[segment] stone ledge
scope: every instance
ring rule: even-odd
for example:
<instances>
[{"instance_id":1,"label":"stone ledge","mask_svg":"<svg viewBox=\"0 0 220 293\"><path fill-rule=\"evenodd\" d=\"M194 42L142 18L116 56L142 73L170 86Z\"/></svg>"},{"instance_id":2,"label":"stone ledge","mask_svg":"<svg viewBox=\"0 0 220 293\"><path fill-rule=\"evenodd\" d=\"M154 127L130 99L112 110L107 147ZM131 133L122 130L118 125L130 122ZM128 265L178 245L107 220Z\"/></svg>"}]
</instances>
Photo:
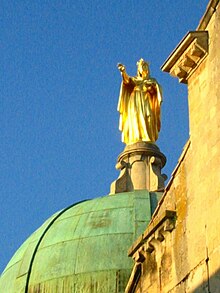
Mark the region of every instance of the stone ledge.
<instances>
[{"instance_id":1,"label":"stone ledge","mask_svg":"<svg viewBox=\"0 0 220 293\"><path fill-rule=\"evenodd\" d=\"M140 254L141 254L142 249L142 245L146 252L150 252L151 253L154 249L154 242L157 241L162 242L164 239L164 232L171 232L175 227L176 217L176 213L175 211L165 210L161 216L162 217L156 217L147 228L145 231L136 241L130 248L128 252L128 256L133 256L136 262L138 260L135 258L141 258Z\"/></svg>"},{"instance_id":2,"label":"stone ledge","mask_svg":"<svg viewBox=\"0 0 220 293\"><path fill-rule=\"evenodd\" d=\"M165 62L161 67L161 71L169 72L173 76L179 78L179 82L183 83L187 83L188 79L195 70L208 54L208 31L192 31L187 34L174 50Z\"/></svg>"}]
</instances>

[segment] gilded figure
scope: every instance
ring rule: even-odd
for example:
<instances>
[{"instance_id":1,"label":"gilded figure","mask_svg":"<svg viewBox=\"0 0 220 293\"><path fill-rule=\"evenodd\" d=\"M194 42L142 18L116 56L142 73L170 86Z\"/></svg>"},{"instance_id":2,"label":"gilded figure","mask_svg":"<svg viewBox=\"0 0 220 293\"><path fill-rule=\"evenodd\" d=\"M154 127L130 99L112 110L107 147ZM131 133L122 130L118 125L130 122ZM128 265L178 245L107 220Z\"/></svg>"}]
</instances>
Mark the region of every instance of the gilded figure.
<instances>
[{"instance_id":1,"label":"gilded figure","mask_svg":"<svg viewBox=\"0 0 220 293\"><path fill-rule=\"evenodd\" d=\"M161 88L156 79L150 77L149 64L141 58L137 63L137 76L132 77L127 74L125 66L119 63L117 66L122 76L122 80L118 105L118 110L120 114L119 128L122 133L122 141L126 144L131 144L142 141L151 142L155 142L158 138L158 134L161 127L161 112L162 92Z\"/></svg>"}]
</instances>

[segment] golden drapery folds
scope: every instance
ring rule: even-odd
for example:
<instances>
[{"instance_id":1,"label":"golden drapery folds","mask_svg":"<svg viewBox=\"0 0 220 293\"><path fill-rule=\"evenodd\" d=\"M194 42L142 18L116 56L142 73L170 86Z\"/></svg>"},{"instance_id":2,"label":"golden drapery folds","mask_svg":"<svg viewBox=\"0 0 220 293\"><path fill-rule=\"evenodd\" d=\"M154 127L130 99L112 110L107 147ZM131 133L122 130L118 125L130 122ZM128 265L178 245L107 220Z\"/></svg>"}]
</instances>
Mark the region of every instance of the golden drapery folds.
<instances>
[{"instance_id":1,"label":"golden drapery folds","mask_svg":"<svg viewBox=\"0 0 220 293\"><path fill-rule=\"evenodd\" d=\"M120 114L119 128L122 133L122 143L130 144L142 141L150 142L154 142L158 139L158 135L161 126L160 113L160 108L162 100L162 91L160 86L155 79L150 77L149 66L147 62L141 59L137 63L137 76L131 77L126 73L125 66L121 64L117 64L122 76L122 81L119 98L118 106L118 110Z\"/></svg>"}]
</instances>

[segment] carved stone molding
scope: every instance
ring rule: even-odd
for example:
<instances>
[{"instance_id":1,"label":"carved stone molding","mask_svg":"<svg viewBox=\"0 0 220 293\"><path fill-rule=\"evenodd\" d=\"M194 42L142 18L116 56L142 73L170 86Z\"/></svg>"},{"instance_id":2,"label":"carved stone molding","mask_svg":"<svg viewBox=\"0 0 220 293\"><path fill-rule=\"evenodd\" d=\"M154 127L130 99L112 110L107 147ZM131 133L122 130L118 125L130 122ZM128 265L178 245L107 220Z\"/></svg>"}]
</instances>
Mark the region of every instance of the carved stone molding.
<instances>
[{"instance_id":1,"label":"carved stone molding","mask_svg":"<svg viewBox=\"0 0 220 293\"><path fill-rule=\"evenodd\" d=\"M207 56L208 52L208 31L192 31L187 34L172 53L161 67L162 71L169 72L173 76L178 78L180 83L187 83L188 79L203 60Z\"/></svg>"},{"instance_id":2,"label":"carved stone molding","mask_svg":"<svg viewBox=\"0 0 220 293\"><path fill-rule=\"evenodd\" d=\"M165 210L159 218L155 218L154 222L151 223L143 234L141 235L130 249L128 255L133 258L134 262L134 266L126 288L124 293L142 292L140 287L136 292L137 285L141 277L144 263L147 258L155 251L157 255L161 247L161 243L166 239L167 233L171 233L175 227L176 219L176 211Z\"/></svg>"},{"instance_id":3,"label":"carved stone molding","mask_svg":"<svg viewBox=\"0 0 220 293\"><path fill-rule=\"evenodd\" d=\"M133 268L131 275L125 290L125 293L134 293L138 282L141 276L142 272L141 264L140 263L136 263L134 267Z\"/></svg>"},{"instance_id":4,"label":"carved stone molding","mask_svg":"<svg viewBox=\"0 0 220 293\"><path fill-rule=\"evenodd\" d=\"M166 158L160 151L156 144L149 142L139 142L134 144L126 146L123 152L119 155L116 166L116 169L120 171L119 177L111 184L110 194L114 194L123 192L127 192L135 190L163 191L164 187L164 183L167 178L165 174L161 174L161 170L166 162Z\"/></svg>"},{"instance_id":5,"label":"carved stone molding","mask_svg":"<svg viewBox=\"0 0 220 293\"><path fill-rule=\"evenodd\" d=\"M165 239L167 233L170 233L175 228L176 218L176 213L175 211L165 210L163 215L158 219L155 219L155 222L152 222L148 227L144 233L137 240L134 244L129 250L128 255L132 257L136 262L140 262L145 259L145 254L146 252L151 253L155 250L160 243Z\"/></svg>"}]
</instances>

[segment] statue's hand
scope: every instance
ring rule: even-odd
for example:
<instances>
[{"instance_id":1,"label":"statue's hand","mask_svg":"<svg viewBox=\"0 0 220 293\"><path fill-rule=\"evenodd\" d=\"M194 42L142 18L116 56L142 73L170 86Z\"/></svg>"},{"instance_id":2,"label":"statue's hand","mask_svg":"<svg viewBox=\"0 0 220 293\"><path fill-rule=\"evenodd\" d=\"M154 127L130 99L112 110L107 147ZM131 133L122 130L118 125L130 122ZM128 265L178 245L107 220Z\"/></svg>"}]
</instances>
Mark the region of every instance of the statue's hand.
<instances>
[{"instance_id":1,"label":"statue's hand","mask_svg":"<svg viewBox=\"0 0 220 293\"><path fill-rule=\"evenodd\" d=\"M119 63L118 62L117 66L120 72L124 72L125 70L125 66L123 64Z\"/></svg>"}]
</instances>

